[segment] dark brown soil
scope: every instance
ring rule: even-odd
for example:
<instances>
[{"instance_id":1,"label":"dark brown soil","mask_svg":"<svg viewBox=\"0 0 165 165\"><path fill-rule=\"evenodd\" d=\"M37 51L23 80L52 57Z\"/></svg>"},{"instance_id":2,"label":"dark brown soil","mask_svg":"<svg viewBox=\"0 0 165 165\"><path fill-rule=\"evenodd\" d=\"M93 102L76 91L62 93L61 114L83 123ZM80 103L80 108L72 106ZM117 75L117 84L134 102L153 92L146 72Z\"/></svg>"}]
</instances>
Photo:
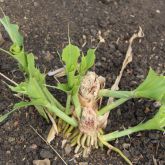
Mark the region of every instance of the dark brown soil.
<instances>
[{"instance_id":1,"label":"dark brown soil","mask_svg":"<svg viewBox=\"0 0 165 165\"><path fill-rule=\"evenodd\" d=\"M68 43L67 34L68 22L70 26L70 35L73 43L81 47L84 42L83 35L86 36L87 44L84 50L88 47L95 47L97 43L97 34L100 29L106 42L100 46L97 52L97 58L95 68L96 72L107 78L107 87L110 87L114 81L119 71L127 49L128 44L128 40L135 31L141 26L145 34L144 38L134 43L133 50L134 54L133 61L124 73L119 89L133 89L144 79L150 67L159 73L163 73L165 70L165 0L72 0L68 1L64 0L0 0L0 5L6 14L10 17L12 21L18 23L25 37L26 51L32 51L38 58L37 63L40 68L47 71L61 66L57 53ZM0 125L0 165L31 165L33 160L37 159L50 158L53 165L62 164L61 160L57 156L40 138L29 126L30 124L35 128L45 137L50 127L36 112L33 108L28 108L15 113ZM143 165L150 165L155 164L154 159L160 165L165 164L165 138L161 132L153 131L148 131L131 135L131 137L124 137L111 143L120 148L129 158L134 164ZM107 130L111 131L126 128L134 125L150 117L155 113L156 107L151 101L131 100L111 113ZM89 158L78 158L72 159L74 154L66 155L63 149L61 149L61 141L59 137L55 140L53 145L68 164L74 164L82 162L87 162L92 165L121 165L126 163L118 155L112 152L108 156L105 150L95 150L90 154ZM16 81L20 82L23 76L18 71L17 65L14 60L0 52L0 71ZM19 101L2 81L0 81L0 114L10 111L14 103ZM9 38L3 33L6 41L3 45L4 49L9 46ZM125 149L123 148L129 144L129 148ZM119 44L115 44L119 37Z\"/></svg>"}]
</instances>

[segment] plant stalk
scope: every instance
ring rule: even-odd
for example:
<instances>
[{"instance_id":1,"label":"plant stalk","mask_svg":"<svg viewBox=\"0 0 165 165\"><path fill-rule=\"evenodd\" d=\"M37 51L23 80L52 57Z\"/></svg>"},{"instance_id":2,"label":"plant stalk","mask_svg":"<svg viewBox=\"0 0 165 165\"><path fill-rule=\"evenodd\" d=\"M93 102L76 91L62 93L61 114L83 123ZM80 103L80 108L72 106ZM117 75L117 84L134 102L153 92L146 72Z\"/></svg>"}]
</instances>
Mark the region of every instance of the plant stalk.
<instances>
[{"instance_id":1,"label":"plant stalk","mask_svg":"<svg viewBox=\"0 0 165 165\"><path fill-rule=\"evenodd\" d=\"M128 100L130 99L128 98L121 98L107 105L98 111L98 115L100 116L106 114L104 113L108 112L122 104Z\"/></svg>"},{"instance_id":2,"label":"plant stalk","mask_svg":"<svg viewBox=\"0 0 165 165\"><path fill-rule=\"evenodd\" d=\"M134 91L116 91L108 89L102 89L100 90L98 95L100 96L98 97L106 97L121 98L133 98L134 96Z\"/></svg>"},{"instance_id":3,"label":"plant stalk","mask_svg":"<svg viewBox=\"0 0 165 165\"><path fill-rule=\"evenodd\" d=\"M105 134L107 135L102 135L103 139L106 141L112 141L118 138L125 136L127 136L133 133L140 132L138 131L152 130L153 128L151 127L149 122L145 122L147 123L143 123L133 127L131 127L127 129L120 131L116 131L111 133Z\"/></svg>"},{"instance_id":4,"label":"plant stalk","mask_svg":"<svg viewBox=\"0 0 165 165\"><path fill-rule=\"evenodd\" d=\"M73 95L72 98L75 108L75 112L76 112L78 119L80 117L81 113L81 106L79 101L78 94L77 93Z\"/></svg>"},{"instance_id":5,"label":"plant stalk","mask_svg":"<svg viewBox=\"0 0 165 165\"><path fill-rule=\"evenodd\" d=\"M77 121L73 118L72 118L67 115L62 111L55 106L53 106L53 105L49 103L48 105L47 103L46 107L48 108L48 110L54 113L60 118L69 124L75 127L79 126L78 125Z\"/></svg>"},{"instance_id":6,"label":"plant stalk","mask_svg":"<svg viewBox=\"0 0 165 165\"><path fill-rule=\"evenodd\" d=\"M44 93L47 97L50 102L55 104L57 107L58 108L63 111L65 110L65 109L57 99L54 99L56 98L52 96L52 95L47 88L43 86L41 89L42 89Z\"/></svg>"},{"instance_id":7,"label":"plant stalk","mask_svg":"<svg viewBox=\"0 0 165 165\"><path fill-rule=\"evenodd\" d=\"M70 114L70 108L71 98L71 94L69 92L67 95L66 109L65 113L68 114Z\"/></svg>"}]
</instances>

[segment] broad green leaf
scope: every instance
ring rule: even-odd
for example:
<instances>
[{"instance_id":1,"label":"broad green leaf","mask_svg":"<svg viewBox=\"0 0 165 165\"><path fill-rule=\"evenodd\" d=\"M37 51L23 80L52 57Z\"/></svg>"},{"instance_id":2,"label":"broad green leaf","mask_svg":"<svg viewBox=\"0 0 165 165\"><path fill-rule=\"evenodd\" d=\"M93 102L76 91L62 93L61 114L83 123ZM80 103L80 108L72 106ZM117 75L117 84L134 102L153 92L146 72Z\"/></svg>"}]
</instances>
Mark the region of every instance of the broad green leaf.
<instances>
[{"instance_id":1,"label":"broad green leaf","mask_svg":"<svg viewBox=\"0 0 165 165\"><path fill-rule=\"evenodd\" d=\"M23 38L21 34L20 34L18 30L19 30L19 29L18 25L10 23L10 20L8 16L4 16L1 20L0 18L0 21L4 27L5 29L8 33L13 43L19 45L17 46L22 46L23 44Z\"/></svg>"},{"instance_id":2,"label":"broad green leaf","mask_svg":"<svg viewBox=\"0 0 165 165\"><path fill-rule=\"evenodd\" d=\"M28 53L30 54L27 54L27 58L28 68L28 72L30 75L30 76L35 78L38 82L38 83L42 85L43 84L45 84L45 75L39 72L41 71L39 69L35 67L35 62L34 55L32 53Z\"/></svg>"},{"instance_id":3,"label":"broad green leaf","mask_svg":"<svg viewBox=\"0 0 165 165\"><path fill-rule=\"evenodd\" d=\"M31 76L28 83L27 92L28 96L32 99L43 99L43 101L46 100L45 96L42 90L42 88L38 83L36 79L32 77Z\"/></svg>"},{"instance_id":4,"label":"broad green leaf","mask_svg":"<svg viewBox=\"0 0 165 165\"><path fill-rule=\"evenodd\" d=\"M12 91L23 94L27 95L27 89L28 85L27 82L23 82L21 83L14 87L15 86L8 85L8 86Z\"/></svg>"},{"instance_id":5,"label":"broad green leaf","mask_svg":"<svg viewBox=\"0 0 165 165\"><path fill-rule=\"evenodd\" d=\"M34 103L32 102L26 102L22 101L18 103L17 102L14 106L14 109L18 109L28 106L34 105Z\"/></svg>"},{"instance_id":6,"label":"broad green leaf","mask_svg":"<svg viewBox=\"0 0 165 165\"><path fill-rule=\"evenodd\" d=\"M87 64L86 68L88 69L92 67L94 65L95 59L95 49L90 49L87 51L87 55L85 56L86 60L86 64Z\"/></svg>"},{"instance_id":7,"label":"broad green leaf","mask_svg":"<svg viewBox=\"0 0 165 165\"><path fill-rule=\"evenodd\" d=\"M87 51L87 55L85 57L84 55L82 56L79 70L80 74L83 75L88 71L88 69L92 67L94 63L95 59L95 49L90 49Z\"/></svg>"},{"instance_id":8,"label":"broad green leaf","mask_svg":"<svg viewBox=\"0 0 165 165\"><path fill-rule=\"evenodd\" d=\"M86 57L83 55L82 54L81 61L79 68L79 73L82 75L84 75L86 71L87 65Z\"/></svg>"},{"instance_id":9,"label":"broad green leaf","mask_svg":"<svg viewBox=\"0 0 165 165\"><path fill-rule=\"evenodd\" d=\"M67 45L63 50L62 55L62 59L65 63L66 64L66 68L67 72L75 71L77 69L77 65L78 59L80 55L80 51L78 47L71 44Z\"/></svg>"},{"instance_id":10,"label":"broad green leaf","mask_svg":"<svg viewBox=\"0 0 165 165\"><path fill-rule=\"evenodd\" d=\"M154 124L157 124L158 129L163 130L163 129L165 126L165 105L162 105L156 114L153 118L154 122L153 120L152 124L156 123Z\"/></svg>"},{"instance_id":11,"label":"broad green leaf","mask_svg":"<svg viewBox=\"0 0 165 165\"><path fill-rule=\"evenodd\" d=\"M152 99L162 102L162 100L165 104L163 97L165 96L165 78L164 76L160 76L155 73L151 68L150 70L147 77L142 84L140 84L138 88L135 91L135 97L143 97Z\"/></svg>"}]
</instances>

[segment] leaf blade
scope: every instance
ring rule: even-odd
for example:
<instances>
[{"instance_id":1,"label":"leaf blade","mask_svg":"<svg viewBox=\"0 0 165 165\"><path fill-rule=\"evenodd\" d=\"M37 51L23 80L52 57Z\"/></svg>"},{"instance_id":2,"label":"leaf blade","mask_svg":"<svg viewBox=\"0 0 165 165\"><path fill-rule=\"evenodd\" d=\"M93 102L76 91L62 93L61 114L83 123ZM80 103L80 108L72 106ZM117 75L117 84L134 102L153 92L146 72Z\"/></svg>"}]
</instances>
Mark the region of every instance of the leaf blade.
<instances>
[{"instance_id":1,"label":"leaf blade","mask_svg":"<svg viewBox=\"0 0 165 165\"><path fill-rule=\"evenodd\" d=\"M10 23L10 20L8 16L5 16L1 19L0 20L1 24L3 25L5 29L8 33L13 43L18 44L16 45L22 46L23 44L23 36L19 33L18 29L19 31L19 29L18 25Z\"/></svg>"}]
</instances>

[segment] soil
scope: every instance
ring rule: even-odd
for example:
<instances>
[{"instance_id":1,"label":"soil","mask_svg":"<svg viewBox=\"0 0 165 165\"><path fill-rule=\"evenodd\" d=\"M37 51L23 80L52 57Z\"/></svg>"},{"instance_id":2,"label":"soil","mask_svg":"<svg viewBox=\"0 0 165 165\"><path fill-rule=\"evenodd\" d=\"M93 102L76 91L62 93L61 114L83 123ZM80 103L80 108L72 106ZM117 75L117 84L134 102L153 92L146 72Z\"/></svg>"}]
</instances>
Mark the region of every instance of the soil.
<instances>
[{"instance_id":1,"label":"soil","mask_svg":"<svg viewBox=\"0 0 165 165\"><path fill-rule=\"evenodd\" d=\"M98 40L97 34L100 29L102 35L105 39L105 43L101 44L96 52L97 56L96 63L94 69L97 73L106 77L107 81L107 87L111 86L120 70L122 62L125 56L129 39L133 33L137 31L139 26L141 26L145 34L144 38L135 42L133 48L134 57L132 63L127 67L120 84L120 89L133 89L145 78L150 66L159 73L163 73L165 69L165 21L164 17L165 13L165 0L159 0L72 0L68 1L62 0L0 0L0 5L7 16L10 16L11 20L19 24L25 39L25 47L28 52L32 52L36 55L37 61L37 65L44 71L52 70L62 66L58 57L57 51L61 52L62 48L68 43L67 33L69 23L71 42L81 47L85 41L85 37L87 44L83 49L85 52L87 48L96 47ZM39 159L50 158L52 165L59 165L63 164L56 154L52 151L30 127L31 124L42 136L46 137L50 127L45 120L41 118L33 107L31 107L16 112L0 125L0 165L31 165L34 160ZM120 148L135 165L151 165L156 164L161 165L165 164L165 137L160 131L149 131L134 134L129 137L124 137L112 142L113 145ZM158 105L148 100L132 100L113 111L110 116L107 131L113 131L133 126L146 119L148 119L154 115ZM107 149L103 150L95 150L90 154L89 158L75 157L73 152L67 155L61 147L61 138L58 136L52 145L59 153L68 164L83 164L87 163L93 165L124 165L125 163L122 158L113 152L107 153ZM18 70L17 63L7 55L0 53L0 71L17 82L21 81L23 77ZM19 101L2 81L0 81L0 114L4 114L12 109L13 104ZM7 49L10 44L9 39L1 26L1 31L5 40L2 47ZM63 98L60 94L54 94L63 101ZM48 78L50 83L54 79Z\"/></svg>"}]
</instances>

